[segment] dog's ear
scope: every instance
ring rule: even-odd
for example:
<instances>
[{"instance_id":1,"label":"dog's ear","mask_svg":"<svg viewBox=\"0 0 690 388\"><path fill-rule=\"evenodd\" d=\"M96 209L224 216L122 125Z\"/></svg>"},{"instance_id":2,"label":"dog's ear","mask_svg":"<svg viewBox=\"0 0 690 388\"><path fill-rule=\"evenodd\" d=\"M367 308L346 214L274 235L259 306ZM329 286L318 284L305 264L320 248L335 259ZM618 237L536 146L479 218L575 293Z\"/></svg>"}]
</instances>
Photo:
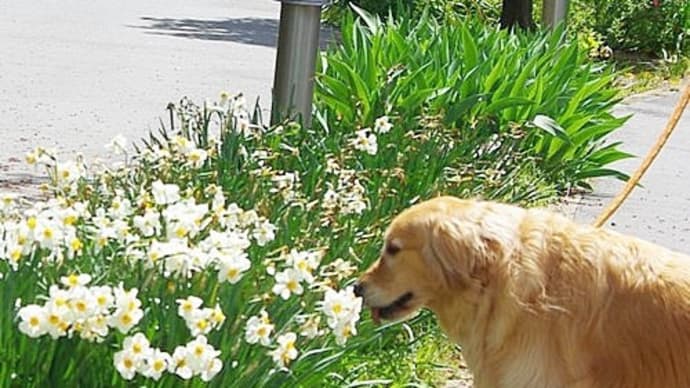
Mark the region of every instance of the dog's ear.
<instances>
[{"instance_id":1,"label":"dog's ear","mask_svg":"<svg viewBox=\"0 0 690 388\"><path fill-rule=\"evenodd\" d=\"M432 226L429 248L434 263L429 263L441 272L440 278L444 280L449 287L467 286L471 282L477 282L484 283L487 278L488 265L495 248L496 242L484 234L481 226L476 223L456 219L449 218L437 220Z\"/></svg>"}]
</instances>

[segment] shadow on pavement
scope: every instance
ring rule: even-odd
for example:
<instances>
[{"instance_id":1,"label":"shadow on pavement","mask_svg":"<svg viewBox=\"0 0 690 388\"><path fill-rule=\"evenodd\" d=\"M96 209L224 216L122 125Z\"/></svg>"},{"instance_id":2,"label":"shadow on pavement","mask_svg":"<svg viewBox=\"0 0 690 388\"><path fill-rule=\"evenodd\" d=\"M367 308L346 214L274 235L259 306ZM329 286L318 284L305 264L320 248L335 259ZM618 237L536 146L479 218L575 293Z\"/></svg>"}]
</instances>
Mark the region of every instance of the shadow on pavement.
<instances>
[{"instance_id":1,"label":"shadow on pavement","mask_svg":"<svg viewBox=\"0 0 690 388\"><path fill-rule=\"evenodd\" d=\"M147 30L147 33L151 34L184 38L217 41L226 41L252 45L271 47L277 47L279 19L245 17L214 20L206 20L183 18L140 17L145 24L131 27ZM326 47L332 34L329 28L322 28L320 36L320 44L322 48Z\"/></svg>"},{"instance_id":2,"label":"shadow on pavement","mask_svg":"<svg viewBox=\"0 0 690 388\"><path fill-rule=\"evenodd\" d=\"M141 17L142 21L149 25L136 26L154 34L194 39L221 41L229 41L253 45L276 47L278 28L278 20L265 18L245 18L214 20L187 19L147 17Z\"/></svg>"}]
</instances>

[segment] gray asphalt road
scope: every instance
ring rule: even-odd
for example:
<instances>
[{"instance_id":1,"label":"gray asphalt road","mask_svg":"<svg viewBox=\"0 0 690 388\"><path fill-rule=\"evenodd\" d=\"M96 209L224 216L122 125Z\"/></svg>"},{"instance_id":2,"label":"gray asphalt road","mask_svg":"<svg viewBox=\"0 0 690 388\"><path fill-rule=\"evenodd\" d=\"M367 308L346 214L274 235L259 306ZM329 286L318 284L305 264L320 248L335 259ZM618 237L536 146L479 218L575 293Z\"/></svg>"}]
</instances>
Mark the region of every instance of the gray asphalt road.
<instances>
[{"instance_id":1,"label":"gray asphalt road","mask_svg":"<svg viewBox=\"0 0 690 388\"><path fill-rule=\"evenodd\" d=\"M637 236L685 253L690 253L690 109L681 119L674 133L661 153L641 181L642 187L638 187L607 224L608 228ZM624 142L623 149L640 157L619 162L614 166L623 171L631 173L637 168L665 125L678 100L680 92L660 91L631 97L615 110L620 115L635 114L613 138ZM585 222L592 222L613 197L623 188L623 182L607 179L595 181L595 194L586 196L580 205L574 207L575 219Z\"/></svg>"},{"instance_id":2,"label":"gray asphalt road","mask_svg":"<svg viewBox=\"0 0 690 388\"><path fill-rule=\"evenodd\" d=\"M222 89L232 92L244 91L250 103L258 96L267 101L271 90L280 4L272 0L146 0L103 1L99 0L0 0L0 184L17 186L34 175L23 165L23 155L37 145L55 147L66 155L83 152L89 159L103 154L103 144L119 133L136 140L158 126L158 118L164 116L167 103L186 95L200 102L207 97L216 97Z\"/></svg>"},{"instance_id":3,"label":"gray asphalt road","mask_svg":"<svg viewBox=\"0 0 690 388\"><path fill-rule=\"evenodd\" d=\"M146 0L103 1L99 0L0 0L0 188L26 189L26 181L34 181L36 174L25 167L22 156L37 145L55 147L66 155L82 152L88 158L102 156L104 144L119 133L135 140L158 126L158 118L165 115L165 105L185 95L200 101L207 97L215 97L221 90L242 91L252 100L258 96L268 103L272 81L280 3L272 0ZM645 238L690 254L690 115L688 111L670 142L642 182L646 187L637 190L616 215L608 227ZM616 137L624 141L626 150L643 156L663 126L676 101L678 92L659 92L631 98L617 110L619 114L634 113L633 117ZM619 182L602 180L596 183L596 193L569 209L579 221L590 222L621 186ZM639 159L620 162L618 167L629 172L638 166Z\"/></svg>"}]
</instances>

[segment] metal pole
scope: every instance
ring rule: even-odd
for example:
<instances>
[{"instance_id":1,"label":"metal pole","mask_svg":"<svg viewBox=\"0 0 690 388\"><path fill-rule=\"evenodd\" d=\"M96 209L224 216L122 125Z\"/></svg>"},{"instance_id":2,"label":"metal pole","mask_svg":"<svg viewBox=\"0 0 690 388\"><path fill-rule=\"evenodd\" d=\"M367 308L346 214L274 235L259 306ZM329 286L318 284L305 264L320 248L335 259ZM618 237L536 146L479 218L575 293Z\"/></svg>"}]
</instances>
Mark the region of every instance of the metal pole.
<instances>
[{"instance_id":1,"label":"metal pole","mask_svg":"<svg viewBox=\"0 0 690 388\"><path fill-rule=\"evenodd\" d=\"M316 61L318 52L322 0L281 0L281 10L277 54L274 79L271 121L273 125L285 117L293 117L297 115L301 117L303 126L311 126L313 92Z\"/></svg>"},{"instance_id":2,"label":"metal pole","mask_svg":"<svg viewBox=\"0 0 690 388\"><path fill-rule=\"evenodd\" d=\"M542 23L549 28L554 28L558 24L565 21L567 13L568 5L568 0L543 0L542 19Z\"/></svg>"}]
</instances>

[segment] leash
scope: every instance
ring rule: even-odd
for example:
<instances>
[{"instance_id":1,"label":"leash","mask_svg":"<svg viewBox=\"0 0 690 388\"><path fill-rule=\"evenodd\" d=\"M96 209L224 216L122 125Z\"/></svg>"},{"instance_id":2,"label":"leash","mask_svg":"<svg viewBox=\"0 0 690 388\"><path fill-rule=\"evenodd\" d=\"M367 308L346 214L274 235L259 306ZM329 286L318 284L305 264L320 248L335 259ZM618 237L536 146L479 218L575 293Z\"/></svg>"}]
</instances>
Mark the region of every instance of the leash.
<instances>
[{"instance_id":1,"label":"leash","mask_svg":"<svg viewBox=\"0 0 690 388\"><path fill-rule=\"evenodd\" d=\"M688 83L685 88L666 126L633 176L629 179L624 187L621 191L600 214L594 223L594 227L601 227L619 208L628 197L660 152L676 127L682 115L690 100L690 83Z\"/></svg>"}]
</instances>

